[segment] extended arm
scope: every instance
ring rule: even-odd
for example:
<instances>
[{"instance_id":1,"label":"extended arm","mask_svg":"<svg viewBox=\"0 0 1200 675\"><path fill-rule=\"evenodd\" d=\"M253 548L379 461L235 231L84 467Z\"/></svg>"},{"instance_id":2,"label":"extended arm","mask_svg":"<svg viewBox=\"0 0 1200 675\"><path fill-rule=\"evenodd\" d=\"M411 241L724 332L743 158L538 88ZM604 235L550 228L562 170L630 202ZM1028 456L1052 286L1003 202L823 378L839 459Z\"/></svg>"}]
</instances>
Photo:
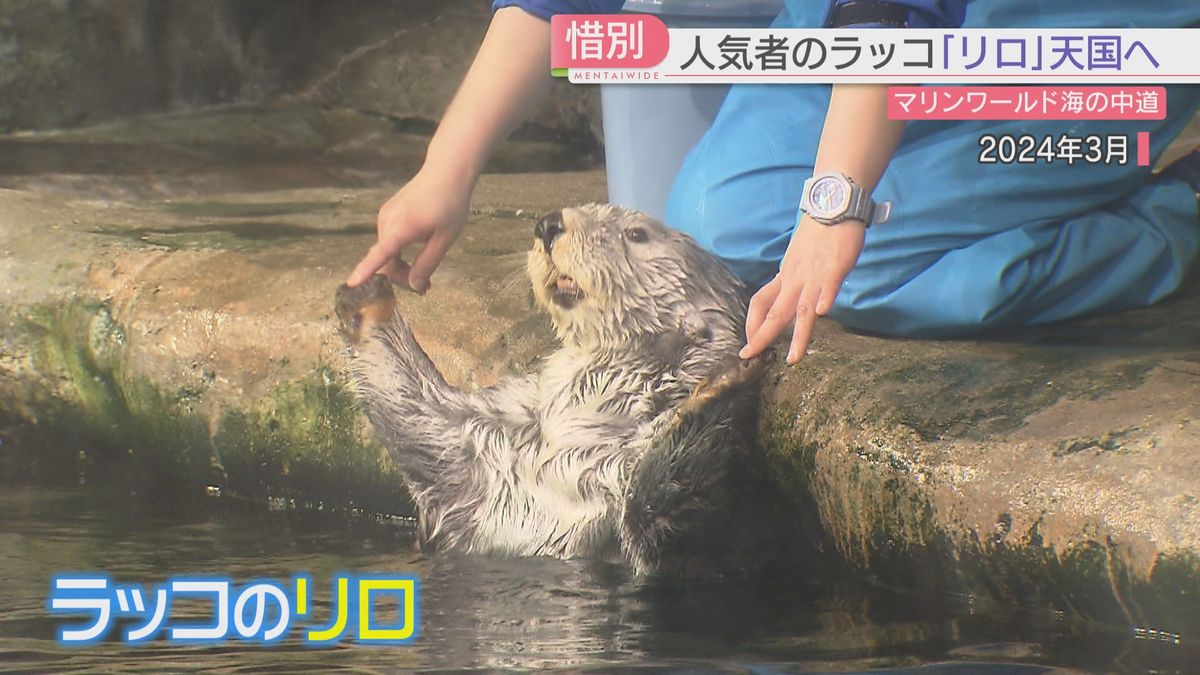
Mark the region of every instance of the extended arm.
<instances>
[{"instance_id":1,"label":"extended arm","mask_svg":"<svg viewBox=\"0 0 1200 675\"><path fill-rule=\"evenodd\" d=\"M799 220L776 277L756 293L750 304L746 322L747 344L740 354L745 359L760 354L794 319L794 332L786 361L793 364L802 358L810 338L815 317L829 312L842 283L853 267L862 249L865 236L865 223L849 220L831 226L818 223L806 215ZM887 166L903 132L905 122L886 119L886 85L876 84L858 85L840 84L834 86L813 172L840 171L871 193Z\"/></svg>"},{"instance_id":2,"label":"extended arm","mask_svg":"<svg viewBox=\"0 0 1200 675\"><path fill-rule=\"evenodd\" d=\"M787 358L789 363L797 363L805 353L816 317L829 311L841 286L862 252L866 226L860 221L847 221L828 227L805 216L799 220L777 276L756 293L750 304L746 322L747 344L740 354L746 359L760 354L794 319L794 330ZM882 177L903 132L904 122L886 119L886 86L878 84L857 85L843 84L834 85L813 173L841 171L870 193ZM835 0L826 19L826 26L835 28L900 27L958 27L964 23L967 0Z\"/></svg>"},{"instance_id":3,"label":"extended arm","mask_svg":"<svg viewBox=\"0 0 1200 675\"><path fill-rule=\"evenodd\" d=\"M379 270L394 281L422 293L428 288L430 276L461 231L469 214L469 197L488 157L545 95L551 82L549 23L515 6L498 9L471 67L430 142L424 164L416 176L381 207L377 220L378 240L350 275L347 283L357 287ZM404 246L423 241L424 245L410 267L400 256Z\"/></svg>"},{"instance_id":4,"label":"extended arm","mask_svg":"<svg viewBox=\"0 0 1200 675\"><path fill-rule=\"evenodd\" d=\"M757 356L794 320L792 343L787 352L787 363L794 363L803 358L817 317L827 313L863 248L865 224L859 221L847 221L826 227L804 215L797 224L776 277L756 293L746 317L746 345L741 352L744 359ZM870 194L884 173L904 130L904 122L887 119L887 85L878 84L835 84L829 106L813 173L837 171L845 174ZM835 0L825 24L833 28L950 28L962 25L966 16L967 0Z\"/></svg>"}]
</instances>

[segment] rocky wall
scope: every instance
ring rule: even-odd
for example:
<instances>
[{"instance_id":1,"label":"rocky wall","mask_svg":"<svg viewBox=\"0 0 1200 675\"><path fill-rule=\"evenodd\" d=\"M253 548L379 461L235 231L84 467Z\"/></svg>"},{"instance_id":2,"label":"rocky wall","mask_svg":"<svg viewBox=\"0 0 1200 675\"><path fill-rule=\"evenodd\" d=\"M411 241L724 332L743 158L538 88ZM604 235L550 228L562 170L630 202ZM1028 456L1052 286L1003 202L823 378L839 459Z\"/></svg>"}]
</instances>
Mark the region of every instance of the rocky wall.
<instances>
[{"instance_id":1,"label":"rocky wall","mask_svg":"<svg viewBox=\"0 0 1200 675\"><path fill-rule=\"evenodd\" d=\"M312 104L325 109L343 109L391 120L407 129L429 129L438 120L475 52L489 21L488 3L477 0L0 0L0 132L85 126L136 115L196 110L215 106ZM562 81L523 133L553 137L594 151L599 133L596 88L573 87Z\"/></svg>"}]
</instances>

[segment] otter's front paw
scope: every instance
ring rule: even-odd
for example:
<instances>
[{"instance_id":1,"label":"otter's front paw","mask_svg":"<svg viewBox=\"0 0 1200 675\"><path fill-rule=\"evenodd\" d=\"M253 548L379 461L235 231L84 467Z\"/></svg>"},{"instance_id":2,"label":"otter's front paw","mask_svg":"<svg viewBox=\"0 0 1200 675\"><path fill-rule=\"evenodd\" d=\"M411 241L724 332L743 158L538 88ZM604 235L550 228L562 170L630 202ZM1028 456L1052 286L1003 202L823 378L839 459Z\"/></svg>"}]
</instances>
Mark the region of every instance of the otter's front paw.
<instances>
[{"instance_id":1,"label":"otter's front paw","mask_svg":"<svg viewBox=\"0 0 1200 675\"><path fill-rule=\"evenodd\" d=\"M390 282L384 275L373 275L364 285L352 288L343 283L337 290L335 296L335 311L339 319L342 335L351 345L358 345L369 336L374 325L387 321L392 316L395 305L395 298Z\"/></svg>"},{"instance_id":2,"label":"otter's front paw","mask_svg":"<svg viewBox=\"0 0 1200 675\"><path fill-rule=\"evenodd\" d=\"M729 358L699 383L688 399L681 408L680 413L683 414L699 410L707 403L755 381L760 377L774 358L774 351L770 349L754 358L745 360L735 356Z\"/></svg>"}]
</instances>

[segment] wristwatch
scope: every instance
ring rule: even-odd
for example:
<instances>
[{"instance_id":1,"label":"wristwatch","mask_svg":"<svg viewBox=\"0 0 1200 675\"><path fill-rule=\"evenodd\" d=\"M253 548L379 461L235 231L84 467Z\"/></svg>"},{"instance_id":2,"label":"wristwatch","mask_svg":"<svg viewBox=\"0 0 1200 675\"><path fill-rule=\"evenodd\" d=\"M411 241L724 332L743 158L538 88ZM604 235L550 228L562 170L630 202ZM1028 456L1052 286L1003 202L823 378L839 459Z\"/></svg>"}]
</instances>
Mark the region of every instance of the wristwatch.
<instances>
[{"instance_id":1,"label":"wristwatch","mask_svg":"<svg viewBox=\"0 0 1200 675\"><path fill-rule=\"evenodd\" d=\"M875 203L862 188L841 172L825 172L814 176L805 181L799 209L818 222L827 225L832 225L851 219L860 220L868 226L886 222L890 215L891 202Z\"/></svg>"}]
</instances>

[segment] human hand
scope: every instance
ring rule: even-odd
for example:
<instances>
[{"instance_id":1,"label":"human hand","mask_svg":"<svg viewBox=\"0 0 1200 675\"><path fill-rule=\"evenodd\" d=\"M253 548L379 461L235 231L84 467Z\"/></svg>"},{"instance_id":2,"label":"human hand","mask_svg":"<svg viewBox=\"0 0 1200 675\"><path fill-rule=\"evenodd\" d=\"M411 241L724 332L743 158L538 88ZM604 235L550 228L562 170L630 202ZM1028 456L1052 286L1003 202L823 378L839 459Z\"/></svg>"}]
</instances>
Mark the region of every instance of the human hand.
<instances>
[{"instance_id":1,"label":"human hand","mask_svg":"<svg viewBox=\"0 0 1200 675\"><path fill-rule=\"evenodd\" d=\"M805 216L800 219L781 264L779 274L755 293L749 305L746 323L747 344L738 355L745 359L753 358L766 349L794 318L794 329L786 361L792 365L802 358L809 342L816 317L825 315L830 309L843 282L857 261L864 244L865 226L861 221L849 220L830 226L824 225Z\"/></svg>"},{"instance_id":2,"label":"human hand","mask_svg":"<svg viewBox=\"0 0 1200 675\"><path fill-rule=\"evenodd\" d=\"M377 217L377 241L348 277L347 284L353 288L364 283L377 271L386 275L392 282L422 294L428 290L430 277L462 230L469 216L470 183L443 178L423 168L417 175L382 206ZM419 242L424 244L410 265L401 257L404 247Z\"/></svg>"}]
</instances>

